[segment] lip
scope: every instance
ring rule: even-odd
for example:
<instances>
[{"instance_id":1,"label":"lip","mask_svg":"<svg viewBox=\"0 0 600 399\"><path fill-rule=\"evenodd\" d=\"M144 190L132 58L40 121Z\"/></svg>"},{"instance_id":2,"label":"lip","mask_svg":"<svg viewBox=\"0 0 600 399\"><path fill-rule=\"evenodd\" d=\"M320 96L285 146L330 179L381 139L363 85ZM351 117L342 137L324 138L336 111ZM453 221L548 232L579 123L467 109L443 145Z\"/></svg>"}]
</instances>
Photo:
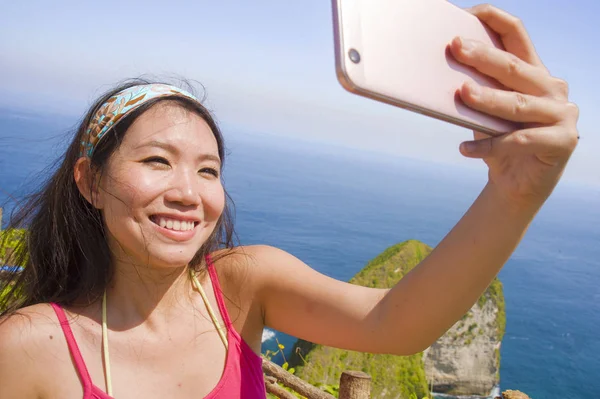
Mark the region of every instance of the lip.
<instances>
[{"instance_id":1,"label":"lip","mask_svg":"<svg viewBox=\"0 0 600 399\"><path fill-rule=\"evenodd\" d=\"M168 214L154 214L149 218L152 224L157 231L163 235L175 241L181 241L179 242L187 241L194 237L196 230L199 225L201 221L199 219L187 216ZM194 228L191 230L181 231L177 231L165 228L154 222L161 217L189 222L194 222Z\"/></svg>"}]
</instances>

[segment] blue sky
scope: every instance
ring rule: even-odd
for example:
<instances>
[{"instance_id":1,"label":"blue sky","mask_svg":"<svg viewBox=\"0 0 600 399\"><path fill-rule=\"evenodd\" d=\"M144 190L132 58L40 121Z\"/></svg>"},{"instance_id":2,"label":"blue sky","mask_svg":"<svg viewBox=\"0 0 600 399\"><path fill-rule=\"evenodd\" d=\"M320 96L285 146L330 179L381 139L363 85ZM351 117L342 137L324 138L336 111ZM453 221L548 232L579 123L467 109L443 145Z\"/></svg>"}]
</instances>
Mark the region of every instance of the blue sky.
<instances>
[{"instance_id":1,"label":"blue sky","mask_svg":"<svg viewBox=\"0 0 600 399\"><path fill-rule=\"evenodd\" d=\"M347 93L338 83L334 74L331 4L327 0L295 2L271 1L168 1L129 2L106 0L101 3L76 1L25 1L4 3L0 17L0 105L80 116L96 96L121 80L142 75L161 77L179 76L200 81L206 88L209 104L228 133L261 133L302 138L401 156L482 169L484 165L476 160L465 159L458 152L458 143L471 137L467 130ZM583 138L565 173L565 180L600 187L600 146L598 101L600 54L598 18L600 3L584 1L497 0L494 4L522 18L544 62L553 74L570 82L572 100L581 108L579 128ZM478 3L455 0L455 4L465 8Z\"/></svg>"}]
</instances>

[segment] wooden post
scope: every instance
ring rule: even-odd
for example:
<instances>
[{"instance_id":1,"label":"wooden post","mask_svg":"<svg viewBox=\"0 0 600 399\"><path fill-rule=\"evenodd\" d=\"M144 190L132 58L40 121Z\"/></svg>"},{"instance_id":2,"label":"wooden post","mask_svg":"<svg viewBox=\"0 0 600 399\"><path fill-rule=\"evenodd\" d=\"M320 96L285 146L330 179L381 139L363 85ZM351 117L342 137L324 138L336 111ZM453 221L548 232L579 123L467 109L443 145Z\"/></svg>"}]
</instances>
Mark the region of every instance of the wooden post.
<instances>
[{"instance_id":1,"label":"wooden post","mask_svg":"<svg viewBox=\"0 0 600 399\"><path fill-rule=\"evenodd\" d=\"M371 383L371 378L368 374L358 371L344 371L341 376L340 380L339 399L370 399Z\"/></svg>"}]
</instances>

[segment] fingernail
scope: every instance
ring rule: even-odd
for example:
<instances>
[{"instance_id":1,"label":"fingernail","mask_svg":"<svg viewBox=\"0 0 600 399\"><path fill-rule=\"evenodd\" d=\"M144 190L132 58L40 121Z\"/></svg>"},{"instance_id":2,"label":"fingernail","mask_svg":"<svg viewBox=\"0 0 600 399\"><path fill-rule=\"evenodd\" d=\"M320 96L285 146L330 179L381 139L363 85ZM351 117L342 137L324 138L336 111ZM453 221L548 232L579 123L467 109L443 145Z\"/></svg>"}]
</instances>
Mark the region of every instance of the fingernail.
<instances>
[{"instance_id":1,"label":"fingernail","mask_svg":"<svg viewBox=\"0 0 600 399\"><path fill-rule=\"evenodd\" d=\"M463 142L462 145L464 152L469 153L473 153L476 149L476 144L472 142Z\"/></svg>"},{"instance_id":2,"label":"fingernail","mask_svg":"<svg viewBox=\"0 0 600 399\"><path fill-rule=\"evenodd\" d=\"M480 86L472 82L467 82L466 85L467 90L469 95L474 98L479 96L481 92Z\"/></svg>"},{"instance_id":3,"label":"fingernail","mask_svg":"<svg viewBox=\"0 0 600 399\"><path fill-rule=\"evenodd\" d=\"M474 48L474 44L472 40L460 38L461 50L466 51L470 51Z\"/></svg>"}]
</instances>

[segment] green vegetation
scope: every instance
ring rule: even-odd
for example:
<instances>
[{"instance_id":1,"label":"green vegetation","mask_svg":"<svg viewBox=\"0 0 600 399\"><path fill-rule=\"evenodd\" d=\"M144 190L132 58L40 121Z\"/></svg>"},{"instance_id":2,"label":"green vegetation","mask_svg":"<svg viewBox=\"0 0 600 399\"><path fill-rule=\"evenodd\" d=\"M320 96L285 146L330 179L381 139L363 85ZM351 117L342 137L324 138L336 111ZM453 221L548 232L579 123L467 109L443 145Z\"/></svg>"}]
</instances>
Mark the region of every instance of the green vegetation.
<instances>
[{"instance_id":1,"label":"green vegetation","mask_svg":"<svg viewBox=\"0 0 600 399\"><path fill-rule=\"evenodd\" d=\"M283 360L282 368L286 370L292 374L295 372L294 368L289 368L289 364L286 359L283 351L286 347L282 344L275 338L277 340L278 348L276 351L267 350L262 356L267 360L274 361L276 357L280 356ZM279 383L279 386L292 394L298 398L304 398L291 389ZM278 398L274 395L267 393L267 399L276 399Z\"/></svg>"},{"instance_id":2,"label":"green vegetation","mask_svg":"<svg viewBox=\"0 0 600 399\"><path fill-rule=\"evenodd\" d=\"M10 287L6 286L4 287L2 287L0 293L0 303L2 302L2 298L3 298L9 293L10 289Z\"/></svg>"},{"instance_id":3,"label":"green vegetation","mask_svg":"<svg viewBox=\"0 0 600 399\"><path fill-rule=\"evenodd\" d=\"M429 395L425 373L421 354L405 357L354 352L319 346L308 354L306 366L296 366L296 375L319 387L324 385L337 386L342 370L360 370L372 376L372 387L373 397L379 397L383 395L389 395L393 397L409 398L412 393L421 398Z\"/></svg>"},{"instance_id":4,"label":"green vegetation","mask_svg":"<svg viewBox=\"0 0 600 399\"><path fill-rule=\"evenodd\" d=\"M0 266L23 266L27 259L19 265L17 265L10 259L12 254L20 252L23 249L19 246L23 237L26 233L26 230L22 229L12 229L8 230L0 231ZM5 308L7 300L12 299L8 297L12 290L12 286L6 283L6 281L2 281L4 272L0 269L0 312ZM11 292L15 297L18 296L18 292Z\"/></svg>"},{"instance_id":5,"label":"green vegetation","mask_svg":"<svg viewBox=\"0 0 600 399\"><path fill-rule=\"evenodd\" d=\"M8 261L7 257L8 258L12 252L17 250L17 247L20 241L26 233L26 229L11 229L7 230L0 231L0 264L4 265L3 264Z\"/></svg>"}]
</instances>

